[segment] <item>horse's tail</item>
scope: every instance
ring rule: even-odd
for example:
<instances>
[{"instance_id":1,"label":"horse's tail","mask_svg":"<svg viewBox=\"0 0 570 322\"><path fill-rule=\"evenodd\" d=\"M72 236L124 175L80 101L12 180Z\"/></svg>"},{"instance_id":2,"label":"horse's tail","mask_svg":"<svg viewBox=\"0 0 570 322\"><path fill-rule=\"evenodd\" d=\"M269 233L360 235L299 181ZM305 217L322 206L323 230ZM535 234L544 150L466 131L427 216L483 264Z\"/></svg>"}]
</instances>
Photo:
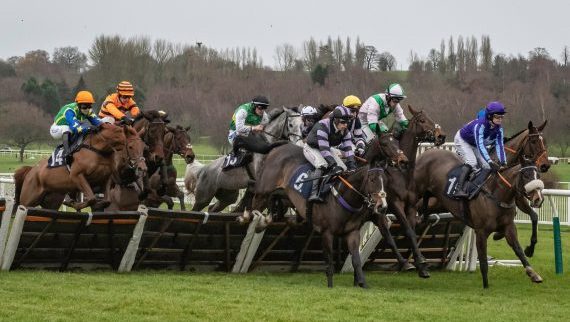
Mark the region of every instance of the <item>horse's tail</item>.
<instances>
[{"instance_id":1,"label":"horse's tail","mask_svg":"<svg viewBox=\"0 0 570 322\"><path fill-rule=\"evenodd\" d=\"M27 174L31 171L33 167L29 166L24 166L15 171L14 175L15 189L15 205L19 205L20 200L20 196L23 185L24 180Z\"/></svg>"},{"instance_id":2,"label":"horse's tail","mask_svg":"<svg viewBox=\"0 0 570 322\"><path fill-rule=\"evenodd\" d=\"M186 166L185 177L184 181L185 187L189 194L193 194L195 191L199 176L200 176L203 171L205 165L196 160L194 162Z\"/></svg>"}]
</instances>

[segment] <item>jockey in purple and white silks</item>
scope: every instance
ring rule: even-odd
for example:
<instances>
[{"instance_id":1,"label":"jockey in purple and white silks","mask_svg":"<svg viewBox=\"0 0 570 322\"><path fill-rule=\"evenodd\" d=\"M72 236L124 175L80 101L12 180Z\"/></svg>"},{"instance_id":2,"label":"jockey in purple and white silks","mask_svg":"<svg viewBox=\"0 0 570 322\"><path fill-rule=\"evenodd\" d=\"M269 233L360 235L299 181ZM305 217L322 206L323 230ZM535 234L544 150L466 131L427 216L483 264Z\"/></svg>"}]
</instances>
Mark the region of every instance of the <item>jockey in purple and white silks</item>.
<instances>
[{"instance_id":1,"label":"jockey in purple and white silks","mask_svg":"<svg viewBox=\"0 0 570 322\"><path fill-rule=\"evenodd\" d=\"M395 119L400 125L403 130L406 130L408 126L408 121L399 102L406 98L403 88L398 84L394 83L389 85L385 92L373 95L367 99L359 110L358 117L360 120L366 141L368 143L378 134L388 132L388 126L381 120L387 117L390 113L394 113Z\"/></svg>"},{"instance_id":2,"label":"jockey in purple and white silks","mask_svg":"<svg viewBox=\"0 0 570 322\"><path fill-rule=\"evenodd\" d=\"M506 165L506 157L503 142L503 129L501 125L505 112L504 105L496 101L489 103L485 109L485 114L484 118L478 118L466 124L456 133L454 141L457 153L465 163L459 176L456 190L455 197L466 197L467 193L463 190L465 181L472 169L481 168L486 171L498 171L501 165ZM494 145L500 165L492 160L487 147L487 146Z\"/></svg>"},{"instance_id":3,"label":"jockey in purple and white silks","mask_svg":"<svg viewBox=\"0 0 570 322\"><path fill-rule=\"evenodd\" d=\"M348 128L348 124L352 117L349 109L343 106L337 106L333 111L330 118L326 118L317 122L310 132L304 145L303 152L306 158L315 168L314 176L316 179L313 183L313 187L309 201L323 202L320 194L321 177L328 168L330 175L337 175L347 170L352 170L356 169L356 165L354 155L354 144L352 140L352 134ZM339 149L347 160L346 166L337 154L330 150L334 147L339 147Z\"/></svg>"}]
</instances>

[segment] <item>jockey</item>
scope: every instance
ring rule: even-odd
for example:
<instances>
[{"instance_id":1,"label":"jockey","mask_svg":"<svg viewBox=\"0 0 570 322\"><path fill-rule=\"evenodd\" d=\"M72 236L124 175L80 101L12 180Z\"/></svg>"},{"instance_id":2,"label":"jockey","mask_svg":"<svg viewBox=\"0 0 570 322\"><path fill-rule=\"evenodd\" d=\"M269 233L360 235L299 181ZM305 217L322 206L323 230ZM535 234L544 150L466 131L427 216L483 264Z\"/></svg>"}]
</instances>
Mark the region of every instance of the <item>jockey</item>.
<instances>
[{"instance_id":1,"label":"jockey","mask_svg":"<svg viewBox=\"0 0 570 322\"><path fill-rule=\"evenodd\" d=\"M351 95L344 97L342 105L350 110L352 117L351 121L348 125L348 129L351 131L355 145L355 154L360 157L364 155L365 151L366 143L364 136L360 119L357 118L359 110L362 104L360 99L357 96Z\"/></svg>"},{"instance_id":2,"label":"jockey","mask_svg":"<svg viewBox=\"0 0 570 322\"><path fill-rule=\"evenodd\" d=\"M320 117L320 114L316 108L311 106L306 106L302 108L301 115L303 124L301 130L303 139L307 139L306 138L315 124L315 123L319 121Z\"/></svg>"},{"instance_id":3,"label":"jockey","mask_svg":"<svg viewBox=\"0 0 570 322\"><path fill-rule=\"evenodd\" d=\"M228 137L228 142L232 145L234 154L237 154L239 148L248 146L255 143L250 135L251 132L255 133L262 132L265 126L270 120L268 115L265 111L269 106L269 100L264 96L256 96L252 101L241 105L236 109L232 117Z\"/></svg>"},{"instance_id":4,"label":"jockey","mask_svg":"<svg viewBox=\"0 0 570 322\"><path fill-rule=\"evenodd\" d=\"M105 98L100 110L99 117L101 118L106 122L114 123L122 120L125 124L130 125L134 122L133 118L135 118L139 115L140 111L136 103L133 99L134 93L133 85L127 81L122 81L116 86L117 92L109 95ZM131 117L128 117L125 113L130 111Z\"/></svg>"},{"instance_id":5,"label":"jockey","mask_svg":"<svg viewBox=\"0 0 570 322\"><path fill-rule=\"evenodd\" d=\"M78 135L79 134L86 134L87 132L95 130L102 122L92 111L92 104L95 102L92 94L88 91L81 91L77 93L74 103L70 103L62 107L57 114L50 129L51 136L55 139L62 139L63 143L63 156L67 162L71 161L70 154L70 134Z\"/></svg>"},{"instance_id":6,"label":"jockey","mask_svg":"<svg viewBox=\"0 0 570 322\"><path fill-rule=\"evenodd\" d=\"M309 134L303 149L304 156L315 168L314 176L316 179L313 183L311 194L309 201L314 202L314 201L321 202L323 201L320 195L320 188L323 174L326 169L330 170L329 174L332 176L337 175L346 170L352 170L356 169L356 165L353 151L354 147L352 139L352 134L348 128L348 124L352 117L350 110L343 106L337 106L333 111L331 117L323 119L316 123ZM331 152L331 147L339 146L341 151L347 159L346 166L336 154Z\"/></svg>"},{"instance_id":7,"label":"jockey","mask_svg":"<svg viewBox=\"0 0 570 322\"><path fill-rule=\"evenodd\" d=\"M505 112L504 105L496 101L488 104L485 109L485 118L478 118L468 123L459 130L455 136L454 141L457 153L465 163L462 167L458 180L455 197L465 197L469 195L464 190L464 184L471 170L479 166L487 171L498 171L500 167L506 165L506 158L503 143L503 129L501 125ZM487 149L487 145L494 145L497 152L498 159L501 164L498 164L492 160Z\"/></svg>"},{"instance_id":8,"label":"jockey","mask_svg":"<svg viewBox=\"0 0 570 322\"><path fill-rule=\"evenodd\" d=\"M408 123L409 123L404 114L399 102L406 98L403 88L397 82L389 85L385 92L373 95L366 100L359 111L358 116L362 124L364 134L367 144L373 139L376 134L388 132L388 128L381 120L385 118L391 113L394 113L396 120L404 130L407 129Z\"/></svg>"}]
</instances>

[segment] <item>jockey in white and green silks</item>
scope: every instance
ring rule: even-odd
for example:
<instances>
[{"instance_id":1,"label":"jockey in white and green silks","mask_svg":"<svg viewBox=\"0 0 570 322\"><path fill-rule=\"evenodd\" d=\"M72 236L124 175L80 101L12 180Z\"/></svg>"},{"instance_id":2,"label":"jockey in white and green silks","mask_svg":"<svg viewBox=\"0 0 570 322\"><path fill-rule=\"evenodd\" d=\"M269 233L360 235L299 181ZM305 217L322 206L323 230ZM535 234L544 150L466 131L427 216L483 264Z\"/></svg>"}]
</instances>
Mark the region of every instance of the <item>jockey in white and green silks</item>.
<instances>
[{"instance_id":1,"label":"jockey in white and green silks","mask_svg":"<svg viewBox=\"0 0 570 322\"><path fill-rule=\"evenodd\" d=\"M403 88L399 84L393 83L386 89L385 93L380 93L373 95L366 100L360 109L358 114L367 143L368 143L374 138L376 134L388 132L388 128L382 120L386 117L393 112L396 120L404 130L407 129L408 121L404 114L403 110L399 103L402 99L406 98Z\"/></svg>"}]
</instances>

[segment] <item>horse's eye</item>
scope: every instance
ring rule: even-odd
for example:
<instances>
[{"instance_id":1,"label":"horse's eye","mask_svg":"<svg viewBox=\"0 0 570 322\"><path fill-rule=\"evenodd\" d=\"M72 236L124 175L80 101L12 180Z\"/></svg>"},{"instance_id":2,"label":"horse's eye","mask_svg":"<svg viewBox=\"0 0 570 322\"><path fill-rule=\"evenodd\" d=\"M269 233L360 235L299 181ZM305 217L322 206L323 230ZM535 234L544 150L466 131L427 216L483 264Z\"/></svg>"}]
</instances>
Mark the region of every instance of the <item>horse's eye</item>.
<instances>
[{"instance_id":1,"label":"horse's eye","mask_svg":"<svg viewBox=\"0 0 570 322\"><path fill-rule=\"evenodd\" d=\"M425 120L421 119L423 120L420 120L420 123L425 123Z\"/></svg>"}]
</instances>

